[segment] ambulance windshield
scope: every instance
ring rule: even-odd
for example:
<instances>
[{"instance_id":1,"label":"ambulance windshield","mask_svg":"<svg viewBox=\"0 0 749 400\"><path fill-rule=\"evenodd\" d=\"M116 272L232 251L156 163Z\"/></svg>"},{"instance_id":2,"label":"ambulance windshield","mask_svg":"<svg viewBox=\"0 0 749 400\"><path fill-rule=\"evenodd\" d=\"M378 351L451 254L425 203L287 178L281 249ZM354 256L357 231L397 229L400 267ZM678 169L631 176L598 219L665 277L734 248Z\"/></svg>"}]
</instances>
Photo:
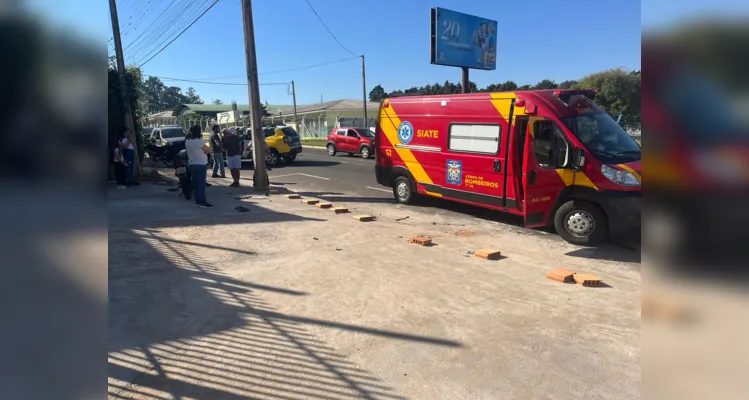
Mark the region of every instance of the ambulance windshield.
<instances>
[{"instance_id":1,"label":"ambulance windshield","mask_svg":"<svg viewBox=\"0 0 749 400\"><path fill-rule=\"evenodd\" d=\"M591 113L589 114L582 114L572 117L562 118L561 120L586 147L593 154L606 164L623 163L635 161L641 158L641 148L624 129L606 113Z\"/></svg>"}]
</instances>

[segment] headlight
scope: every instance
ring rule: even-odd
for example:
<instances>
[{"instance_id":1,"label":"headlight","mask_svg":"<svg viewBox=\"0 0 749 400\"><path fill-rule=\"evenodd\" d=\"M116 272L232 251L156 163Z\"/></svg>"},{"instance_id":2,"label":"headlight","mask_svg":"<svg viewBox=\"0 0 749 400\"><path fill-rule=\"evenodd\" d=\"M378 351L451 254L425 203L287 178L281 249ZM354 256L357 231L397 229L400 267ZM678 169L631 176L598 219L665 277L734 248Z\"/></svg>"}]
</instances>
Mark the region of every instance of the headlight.
<instances>
[{"instance_id":1,"label":"headlight","mask_svg":"<svg viewBox=\"0 0 749 400\"><path fill-rule=\"evenodd\" d=\"M640 184L634 176L634 175L627 171L613 168L607 165L602 165L601 170L602 174L609 180L617 184L624 186L640 186Z\"/></svg>"}]
</instances>

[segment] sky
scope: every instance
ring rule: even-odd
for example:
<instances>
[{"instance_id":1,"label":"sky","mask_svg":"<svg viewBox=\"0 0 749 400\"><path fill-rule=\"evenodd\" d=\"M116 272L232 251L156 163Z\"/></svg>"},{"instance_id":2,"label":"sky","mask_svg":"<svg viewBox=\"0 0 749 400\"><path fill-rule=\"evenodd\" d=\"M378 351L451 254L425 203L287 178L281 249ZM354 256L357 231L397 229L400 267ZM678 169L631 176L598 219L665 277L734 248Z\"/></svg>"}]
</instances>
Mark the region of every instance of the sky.
<instances>
[{"instance_id":1,"label":"sky","mask_svg":"<svg viewBox=\"0 0 749 400\"><path fill-rule=\"evenodd\" d=\"M492 71L471 70L471 79L480 87L509 80L522 84L533 84L543 79L561 81L580 78L593 72L618 67L633 70L640 69L640 42L642 27L665 27L678 20L704 14L706 7L733 11L746 1L721 0L719 4L706 5L707 1L683 0L646 1L641 10L639 1L630 0L607 0L579 2L540 0L513 2L485 0L383 0L375 1L329 0L309 0L333 33L354 55L364 54L366 58L367 93L377 84L390 91L450 80L457 83L461 76L460 68L432 65L429 61L430 7L442 7L498 21L497 69ZM362 99L361 62L358 58L334 64L282 73L276 71L352 58L352 54L338 45L311 11L305 0L254 0L253 5L261 99L271 104L292 104L287 85L265 85L295 81L298 105L340 99ZM241 0L220 0L212 9L165 50L142 67L144 74L157 76L228 83L246 83ZM146 34L130 45L171 0L118 0L118 9L127 65L145 62L148 48L158 49L168 39L162 35ZM78 31L104 42L112 36L108 5L104 1L68 0L50 16L53 22L75 24ZM192 85L206 102L216 99L247 104L247 86L224 86L163 80L167 84L186 88ZM43 11L52 0L30 0L31 7ZM166 24L178 32L191 21L185 15L183 23ZM211 0L174 0L180 4L201 3L211 4ZM143 51L133 51L144 44Z\"/></svg>"}]
</instances>

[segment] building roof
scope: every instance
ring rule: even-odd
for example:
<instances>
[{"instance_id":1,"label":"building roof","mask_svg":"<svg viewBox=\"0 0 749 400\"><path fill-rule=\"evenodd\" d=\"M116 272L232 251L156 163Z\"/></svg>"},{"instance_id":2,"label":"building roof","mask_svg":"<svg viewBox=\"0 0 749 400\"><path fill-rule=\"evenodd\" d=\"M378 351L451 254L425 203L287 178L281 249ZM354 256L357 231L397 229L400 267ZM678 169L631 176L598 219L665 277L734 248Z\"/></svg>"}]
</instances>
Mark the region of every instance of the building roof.
<instances>
[{"instance_id":1,"label":"building roof","mask_svg":"<svg viewBox=\"0 0 749 400\"><path fill-rule=\"evenodd\" d=\"M207 114L215 114L223 112L231 111L233 105L229 104L214 105L216 104L180 104L173 109L172 116L179 116L190 113ZM237 110L241 112L250 111L249 105L237 104ZM269 111L274 109L290 107L289 105L268 105L267 108Z\"/></svg>"},{"instance_id":2,"label":"building roof","mask_svg":"<svg viewBox=\"0 0 749 400\"><path fill-rule=\"evenodd\" d=\"M297 114L307 114L327 111L332 112L355 111L361 111L363 108L363 101L357 100L343 99L345 100L338 100L312 104L308 105L303 105L297 106ZM380 103L374 102L367 102L367 111L375 113L379 110ZM290 107L281 107L280 111L281 115L293 115L293 106ZM268 111L274 113L275 109L268 107Z\"/></svg>"},{"instance_id":3,"label":"building roof","mask_svg":"<svg viewBox=\"0 0 749 400\"><path fill-rule=\"evenodd\" d=\"M363 109L363 101L356 100L345 99L305 105L297 105L297 114L308 114L328 111L330 112L359 111ZM231 104L213 105L215 104L181 104L173 109L171 116L179 116L192 113L215 116L216 113L231 111ZM280 111L280 115L293 115L293 105L266 105L267 111L274 115L278 116ZM375 113L379 110L379 103L375 102L367 102L367 111ZM237 110L240 112L249 112L249 105L243 105L237 104Z\"/></svg>"}]
</instances>

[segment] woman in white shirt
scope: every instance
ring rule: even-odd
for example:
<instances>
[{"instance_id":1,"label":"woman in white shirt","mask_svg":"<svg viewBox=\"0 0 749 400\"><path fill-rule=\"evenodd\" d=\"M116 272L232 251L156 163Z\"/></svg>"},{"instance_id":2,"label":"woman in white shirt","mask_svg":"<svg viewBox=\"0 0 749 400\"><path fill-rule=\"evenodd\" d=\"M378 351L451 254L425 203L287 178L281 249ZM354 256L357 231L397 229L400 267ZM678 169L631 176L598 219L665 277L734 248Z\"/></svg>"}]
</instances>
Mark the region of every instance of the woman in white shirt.
<instances>
[{"instance_id":1,"label":"woman in white shirt","mask_svg":"<svg viewBox=\"0 0 749 400\"><path fill-rule=\"evenodd\" d=\"M207 155L212 150L202 138L202 131L199 125L195 125L190 128L189 134L185 141L185 147L188 158L188 168L190 172L194 191L196 204L200 207L205 208L214 207L207 202L205 194L207 168L206 166L208 162Z\"/></svg>"},{"instance_id":2,"label":"woman in white shirt","mask_svg":"<svg viewBox=\"0 0 749 400\"><path fill-rule=\"evenodd\" d=\"M126 164L125 177L125 186L138 185L140 184L134 180L134 157L135 153L133 143L130 139L130 130L126 128L121 134L121 138L118 145L119 148Z\"/></svg>"}]
</instances>

